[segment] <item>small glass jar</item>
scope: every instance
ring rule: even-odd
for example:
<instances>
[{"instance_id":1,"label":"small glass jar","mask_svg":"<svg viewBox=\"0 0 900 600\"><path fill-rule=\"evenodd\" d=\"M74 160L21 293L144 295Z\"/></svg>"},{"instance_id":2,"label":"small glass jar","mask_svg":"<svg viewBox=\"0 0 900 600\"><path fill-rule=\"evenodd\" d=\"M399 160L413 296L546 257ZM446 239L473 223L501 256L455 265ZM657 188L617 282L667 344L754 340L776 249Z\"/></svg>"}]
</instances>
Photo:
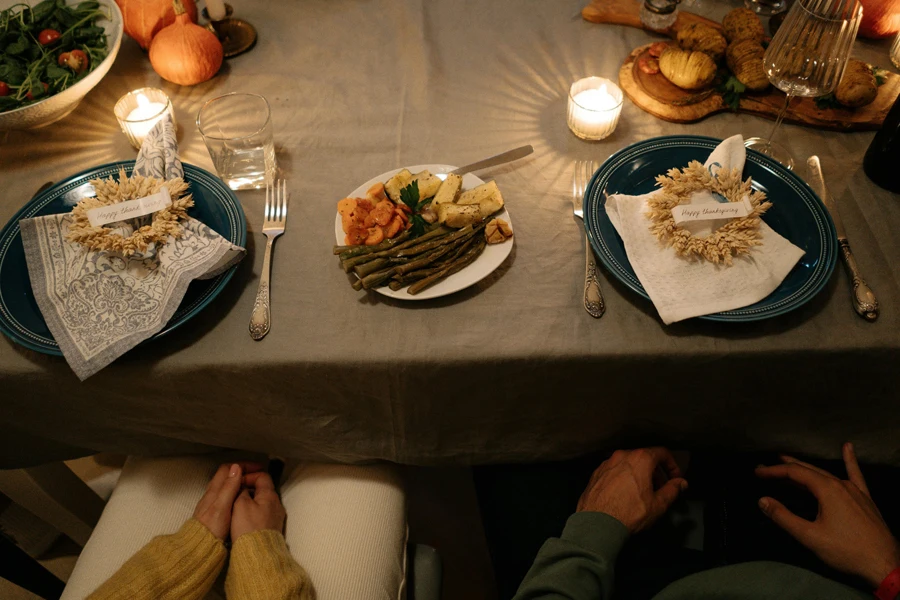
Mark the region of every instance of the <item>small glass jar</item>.
<instances>
[{"instance_id":1,"label":"small glass jar","mask_svg":"<svg viewBox=\"0 0 900 600\"><path fill-rule=\"evenodd\" d=\"M568 98L567 119L568 126L575 135L582 139L594 141L606 138L615 130L623 105L623 93L617 85L608 79L597 77L587 77L572 84Z\"/></svg>"},{"instance_id":2,"label":"small glass jar","mask_svg":"<svg viewBox=\"0 0 900 600\"><path fill-rule=\"evenodd\" d=\"M119 99L114 108L114 113L123 132L129 140L133 147L139 150L144 140L156 124L168 114L171 118L173 123L177 128L173 107L169 98L162 90L155 88L143 88L130 92Z\"/></svg>"},{"instance_id":3,"label":"small glass jar","mask_svg":"<svg viewBox=\"0 0 900 600\"><path fill-rule=\"evenodd\" d=\"M642 23L648 28L653 30L660 31L666 30L674 24L677 19L678 13L678 3L682 0L644 0L642 5L640 14Z\"/></svg>"}]
</instances>

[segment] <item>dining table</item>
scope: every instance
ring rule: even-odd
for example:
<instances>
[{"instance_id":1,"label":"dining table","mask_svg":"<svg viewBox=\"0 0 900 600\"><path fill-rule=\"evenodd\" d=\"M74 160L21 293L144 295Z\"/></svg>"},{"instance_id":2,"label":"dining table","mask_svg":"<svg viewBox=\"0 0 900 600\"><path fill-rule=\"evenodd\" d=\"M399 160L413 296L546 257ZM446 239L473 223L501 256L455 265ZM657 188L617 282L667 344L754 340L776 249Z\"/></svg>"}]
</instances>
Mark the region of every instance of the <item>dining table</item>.
<instances>
[{"instance_id":1,"label":"dining table","mask_svg":"<svg viewBox=\"0 0 900 600\"><path fill-rule=\"evenodd\" d=\"M382 460L418 465L466 465L557 460L617 447L657 444L682 449L783 451L832 458L849 439L865 461L900 465L900 197L870 182L861 163L875 131L841 132L784 124L778 138L797 157L797 174L805 178L806 157L818 154L862 272L882 305L877 322L862 320L851 306L848 276L839 262L822 291L793 311L764 320L735 323L690 319L664 326L652 304L600 269L605 316L595 319L583 309L585 229L571 212L575 161L602 161L628 145L661 135L765 136L773 122L757 116L726 111L692 123L676 124L651 116L626 98L616 130L602 141L582 141L565 124L570 84L586 75L615 79L632 49L665 37L641 29L587 22L580 15L586 1L465 0L450 3L421 0L233 0L234 15L252 23L259 36L252 50L227 60L216 77L195 86L178 86L159 78L139 44L126 37L111 70L68 117L44 128L0 133L0 224L7 222L45 183L136 154L112 113L117 99L135 88L161 87L173 102L182 161L216 172L195 122L200 107L209 99L231 92L261 93L271 105L277 163L290 195L286 230L273 246L270 332L260 342L250 338L248 324L263 267L265 190L237 191L248 226L247 255L222 293L195 317L166 335L142 344L81 383L62 357L41 354L0 337L0 468L16 468L98 452L157 455L231 448L299 459L355 463ZM336 204L364 182L394 168L424 164L463 165L529 143L533 155L477 173L501 188L514 231L512 252L500 267L475 285L441 298L411 301L355 290L333 254ZM888 57L890 40L857 40L852 55L897 74ZM679 8L718 20L742 1L686 0Z\"/></svg>"}]
</instances>

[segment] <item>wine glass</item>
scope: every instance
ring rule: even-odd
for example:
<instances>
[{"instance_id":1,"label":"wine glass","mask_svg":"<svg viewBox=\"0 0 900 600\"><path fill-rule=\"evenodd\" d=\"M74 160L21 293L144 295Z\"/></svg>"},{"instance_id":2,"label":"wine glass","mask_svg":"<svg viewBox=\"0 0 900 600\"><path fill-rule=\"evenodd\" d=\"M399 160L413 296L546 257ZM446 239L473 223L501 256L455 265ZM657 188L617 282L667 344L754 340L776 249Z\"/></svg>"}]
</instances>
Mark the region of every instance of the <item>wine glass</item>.
<instances>
[{"instance_id":1,"label":"wine glass","mask_svg":"<svg viewBox=\"0 0 900 600\"><path fill-rule=\"evenodd\" d=\"M849 58L862 15L862 8L858 0L796 0L769 45L763 58L764 68L771 83L786 94L786 98L768 138L751 137L745 141L745 146L771 156L789 168L793 168L793 159L786 149L772 140L780 126L790 102L795 96L808 97L824 96L834 91L841 79Z\"/></svg>"}]
</instances>

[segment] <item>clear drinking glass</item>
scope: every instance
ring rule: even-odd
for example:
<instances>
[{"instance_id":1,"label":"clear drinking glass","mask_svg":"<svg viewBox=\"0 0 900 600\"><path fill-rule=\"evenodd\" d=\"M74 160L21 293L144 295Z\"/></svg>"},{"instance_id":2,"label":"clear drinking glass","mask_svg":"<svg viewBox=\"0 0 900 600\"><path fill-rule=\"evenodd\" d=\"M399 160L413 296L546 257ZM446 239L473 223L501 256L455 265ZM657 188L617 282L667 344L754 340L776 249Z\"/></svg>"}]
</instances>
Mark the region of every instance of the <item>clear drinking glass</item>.
<instances>
[{"instance_id":1,"label":"clear drinking glass","mask_svg":"<svg viewBox=\"0 0 900 600\"><path fill-rule=\"evenodd\" d=\"M781 124L789 104L794 96L817 97L826 95L834 91L841 79L849 58L862 15L862 8L857 0L796 0L768 47L763 58L764 68L771 83L786 94L785 102L768 137L764 138L755 137L744 141L747 147L771 156L789 168L793 168L793 160L789 152L781 145L774 143L773 139Z\"/></svg>"},{"instance_id":2,"label":"clear drinking glass","mask_svg":"<svg viewBox=\"0 0 900 600\"><path fill-rule=\"evenodd\" d=\"M275 158L270 106L263 96L246 93L231 93L207 101L198 113L197 126L205 142L218 174L227 185L233 190L262 188L275 177L277 166Z\"/></svg>"}]
</instances>

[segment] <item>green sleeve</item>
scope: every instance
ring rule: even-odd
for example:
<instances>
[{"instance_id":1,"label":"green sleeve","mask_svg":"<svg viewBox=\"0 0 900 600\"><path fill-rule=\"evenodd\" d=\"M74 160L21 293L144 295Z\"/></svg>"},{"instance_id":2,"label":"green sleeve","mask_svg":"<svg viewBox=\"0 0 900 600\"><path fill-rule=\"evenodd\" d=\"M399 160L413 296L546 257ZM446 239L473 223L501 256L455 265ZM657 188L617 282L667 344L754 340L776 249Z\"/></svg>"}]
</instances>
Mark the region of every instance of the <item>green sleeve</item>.
<instances>
[{"instance_id":1,"label":"green sleeve","mask_svg":"<svg viewBox=\"0 0 900 600\"><path fill-rule=\"evenodd\" d=\"M615 518L604 513L590 512L580 512L569 517L561 538L551 538L545 542L518 590L514 600L551 599L592 600L606 600L612 597L615 561L629 534L625 526Z\"/></svg>"}]
</instances>

